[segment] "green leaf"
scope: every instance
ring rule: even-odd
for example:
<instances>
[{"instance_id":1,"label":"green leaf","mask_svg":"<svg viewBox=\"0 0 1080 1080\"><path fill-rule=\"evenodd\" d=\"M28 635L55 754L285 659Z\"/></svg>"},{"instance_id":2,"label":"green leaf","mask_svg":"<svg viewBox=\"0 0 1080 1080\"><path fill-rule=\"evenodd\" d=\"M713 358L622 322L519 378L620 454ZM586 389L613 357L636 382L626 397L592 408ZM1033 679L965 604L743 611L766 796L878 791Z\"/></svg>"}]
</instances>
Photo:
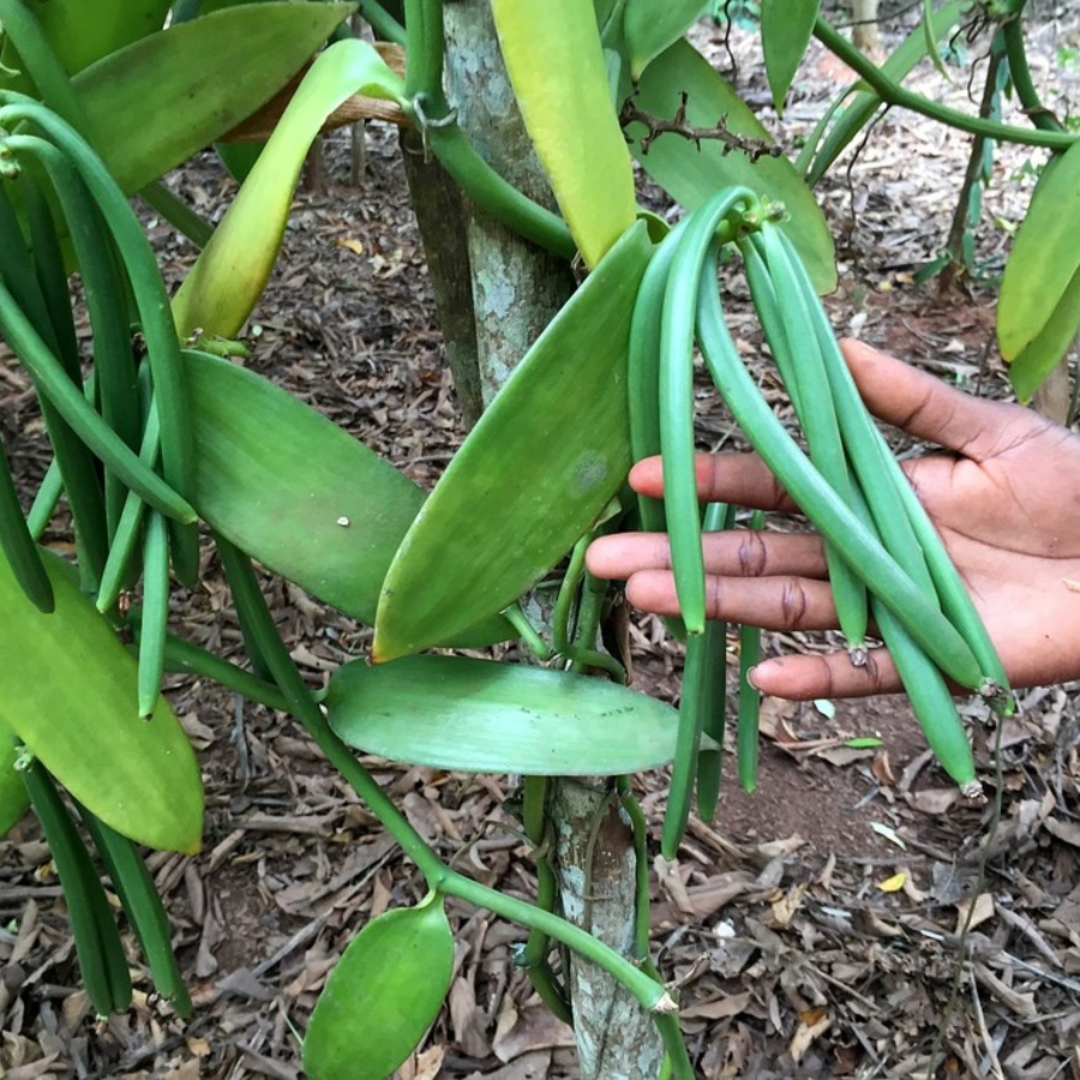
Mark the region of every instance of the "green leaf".
<instances>
[{"instance_id":1,"label":"green leaf","mask_svg":"<svg viewBox=\"0 0 1080 1080\"><path fill-rule=\"evenodd\" d=\"M376 619L375 656L384 661L424 649L512 603L544 574L594 521L622 483L630 463L626 386L626 364L633 300L652 251L645 224L639 221L625 234L541 335L467 438L407 534L388 572Z\"/></svg>"},{"instance_id":2,"label":"green leaf","mask_svg":"<svg viewBox=\"0 0 1080 1080\"><path fill-rule=\"evenodd\" d=\"M702 13L707 5L703 0L626 0L623 29L631 68L631 77L636 82L651 61L681 37Z\"/></svg>"},{"instance_id":3,"label":"green leaf","mask_svg":"<svg viewBox=\"0 0 1080 1080\"><path fill-rule=\"evenodd\" d=\"M544 4L522 3L518 0L491 0L500 48L522 117L561 211L587 266L593 267L634 221L636 206L632 164L611 97L609 79L594 10L580 0L548 0Z\"/></svg>"},{"instance_id":4,"label":"green leaf","mask_svg":"<svg viewBox=\"0 0 1080 1080\"><path fill-rule=\"evenodd\" d=\"M229 361L195 351L184 351L183 361L194 421L194 441L197 446L194 506L214 529L267 567L354 618L372 624L384 576L402 539L424 501L424 492L394 467L315 410L267 380ZM491 619L457 644L488 644L515 636L503 619Z\"/></svg>"},{"instance_id":5,"label":"green leaf","mask_svg":"<svg viewBox=\"0 0 1080 1080\"><path fill-rule=\"evenodd\" d=\"M1080 268L1074 274L1052 315L1034 339L1029 342L1009 364L1009 378L1020 402L1027 402L1067 352L1080 327Z\"/></svg>"},{"instance_id":6,"label":"green leaf","mask_svg":"<svg viewBox=\"0 0 1080 1080\"><path fill-rule=\"evenodd\" d=\"M170 0L93 0L36 0L32 9L60 62L69 75L75 75L97 60L162 28L170 6ZM0 88L20 91L36 96L31 79L21 73L11 77L0 77ZM0 55L0 67L19 71L23 64L11 41L5 38Z\"/></svg>"},{"instance_id":7,"label":"green leaf","mask_svg":"<svg viewBox=\"0 0 1080 1080\"><path fill-rule=\"evenodd\" d=\"M847 88L841 97L851 96L851 101L839 114L824 140L806 175L807 182L813 187L835 160L876 113L881 104L881 99L873 90ZM948 32L968 7L968 0L950 0L933 15L928 26L924 23L914 30L892 54L882 66L882 73L894 82L901 82L926 55L928 35L937 40Z\"/></svg>"},{"instance_id":8,"label":"green leaf","mask_svg":"<svg viewBox=\"0 0 1080 1080\"><path fill-rule=\"evenodd\" d=\"M937 36L933 24L933 0L923 0L923 17L922 24L927 53L939 74L949 82L953 81L946 68L937 45Z\"/></svg>"},{"instance_id":9,"label":"green leaf","mask_svg":"<svg viewBox=\"0 0 1080 1080\"><path fill-rule=\"evenodd\" d=\"M193 853L200 848L204 797L198 763L183 730L163 697L149 720L138 719L136 663L107 622L79 591L66 564L44 551L56 598L55 612L44 616L25 599L5 560L0 557L0 654L7 658L0 686L0 718L71 794L119 833L151 847Z\"/></svg>"},{"instance_id":10,"label":"green leaf","mask_svg":"<svg viewBox=\"0 0 1080 1080\"><path fill-rule=\"evenodd\" d=\"M18 755L14 734L9 727L0 722L0 838L4 837L24 815L29 807L30 800L23 778L14 768Z\"/></svg>"},{"instance_id":11,"label":"green leaf","mask_svg":"<svg viewBox=\"0 0 1080 1080\"><path fill-rule=\"evenodd\" d=\"M393 760L452 770L533 775L614 775L657 767L673 758L679 717L673 709L651 697L598 678L521 665L425 653L375 667L352 661L332 675L326 701L331 727L349 746Z\"/></svg>"},{"instance_id":12,"label":"green leaf","mask_svg":"<svg viewBox=\"0 0 1080 1080\"><path fill-rule=\"evenodd\" d=\"M404 85L369 43L349 38L327 48L312 64L214 234L174 298L173 310L178 332L183 338L197 330L227 338L235 336L256 304L266 284L279 251L292 200L306 154L328 115L353 93L401 101ZM255 5L230 10L240 13L251 11Z\"/></svg>"},{"instance_id":13,"label":"green leaf","mask_svg":"<svg viewBox=\"0 0 1080 1080\"><path fill-rule=\"evenodd\" d=\"M787 93L808 46L820 7L820 0L761 0L761 32L766 71L777 113L782 114Z\"/></svg>"},{"instance_id":14,"label":"green leaf","mask_svg":"<svg viewBox=\"0 0 1080 1080\"><path fill-rule=\"evenodd\" d=\"M294 3L281 0L224 10L154 34L95 63L72 80L90 124L90 139L123 189L130 194L153 181L247 118L284 86L351 11L351 3Z\"/></svg>"},{"instance_id":15,"label":"green leaf","mask_svg":"<svg viewBox=\"0 0 1080 1080\"><path fill-rule=\"evenodd\" d=\"M1005 267L997 310L998 341L1002 355L1008 361L1016 360L1047 328L1061 305L1080 265L1080 142L1055 160L1043 176L1032 197L1028 212L1018 231Z\"/></svg>"},{"instance_id":16,"label":"green leaf","mask_svg":"<svg viewBox=\"0 0 1080 1080\"><path fill-rule=\"evenodd\" d=\"M770 199L784 203L791 217L782 225L804 262L819 293L829 292L837 286L832 237L814 197L787 159L764 156L752 163L746 154L735 150L725 155L723 144L713 140L702 140L699 145L674 133L661 134L642 154L639 139L647 133L643 124L636 122L626 128L632 152L649 176L689 210L693 210L726 185L744 185ZM688 93L687 120L697 126L713 128L721 116L726 118L728 129L735 134L771 142L768 134L735 92L688 42L679 40L656 59L643 74L635 104L640 110L658 117L672 119L682 104L682 92Z\"/></svg>"},{"instance_id":17,"label":"green leaf","mask_svg":"<svg viewBox=\"0 0 1080 1080\"><path fill-rule=\"evenodd\" d=\"M238 183L242 183L250 173L265 145L264 141L253 142L231 143L221 142L215 143L214 148L228 172Z\"/></svg>"},{"instance_id":18,"label":"green leaf","mask_svg":"<svg viewBox=\"0 0 1080 1080\"><path fill-rule=\"evenodd\" d=\"M395 1071L419 1043L436 1016L451 984L454 958L453 935L440 897L432 895L415 908L389 910L366 925L348 946L326 983L311 1018L303 1048L303 1066L310 1080L381 1080Z\"/></svg>"}]
</instances>

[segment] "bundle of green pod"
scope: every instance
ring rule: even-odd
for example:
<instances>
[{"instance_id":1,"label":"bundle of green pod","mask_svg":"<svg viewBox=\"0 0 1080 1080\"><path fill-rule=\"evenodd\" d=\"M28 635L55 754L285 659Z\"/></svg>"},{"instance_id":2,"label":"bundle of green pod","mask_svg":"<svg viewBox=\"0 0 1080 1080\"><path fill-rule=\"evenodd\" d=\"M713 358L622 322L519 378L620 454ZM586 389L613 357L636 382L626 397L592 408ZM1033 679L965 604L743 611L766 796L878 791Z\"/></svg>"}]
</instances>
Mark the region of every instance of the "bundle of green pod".
<instances>
[{"instance_id":1,"label":"bundle of green pod","mask_svg":"<svg viewBox=\"0 0 1080 1080\"><path fill-rule=\"evenodd\" d=\"M168 920L142 859L129 836L185 851L197 848L203 813L197 763L160 691L166 649L170 566L180 580L195 581L199 555L194 510L184 495L192 485L191 431L181 369L181 351L156 259L127 200L96 154L68 124L29 97L0 93L0 333L27 371L39 398L55 459L25 520L5 457L0 451L0 558L11 578L6 615L13 624L38 628L41 611L62 631L95 620L77 646L92 652L92 642L104 641L107 652L96 654L93 677L123 691L124 708L104 720L135 766L168 760L162 772L146 767L172 800L166 816L151 804L140 807L147 825L131 827L129 809L115 806L136 793L116 776L117 798L89 783L60 750L58 734L40 740L23 683L5 685L4 714L26 745L16 766L48 841L71 913L77 956L93 1007L100 1016L129 1007L132 983L114 915L90 853L92 846L104 864L142 946L157 988L182 1013L191 1008L172 950ZM126 651L81 594L95 596L97 607L118 622L117 596L138 578L140 566L144 583L136 692L127 701ZM62 492L70 506L78 552L79 589L68 578L68 569L37 545ZM80 269L92 336L93 372L84 382L68 281L69 261ZM24 642L20 664L35 668L38 644L51 640L45 631ZM54 774L68 787L78 809L74 815L53 782ZM96 760L95 745L76 751Z\"/></svg>"},{"instance_id":2,"label":"bundle of green pod","mask_svg":"<svg viewBox=\"0 0 1080 1080\"><path fill-rule=\"evenodd\" d=\"M969 798L981 795L971 749L946 679L985 696L1001 711L1012 708L1003 667L962 581L933 526L863 404L806 271L779 223L783 208L763 205L748 188L722 190L672 230L649 265L636 300L631 337L629 386L634 458L663 454L664 500L639 499L642 528L670 533L672 563L687 647L678 744L663 842L664 854L672 857L683 832L695 781L701 813L711 816L719 783L718 756L712 746L723 738L724 628L706 622L706 587L694 462L693 383L695 341L720 395L751 445L822 535L839 622L855 665L866 663L865 638L871 617L890 652L930 745L944 768ZM772 411L738 353L725 322L717 279L720 254L726 244L739 250L756 312L809 450L804 452ZM739 773L743 786L754 783L757 703L744 674L756 659L756 634L743 629L740 642ZM733 523L733 508L708 506L704 516L705 529L727 528ZM713 738L702 751L702 731Z\"/></svg>"}]
</instances>

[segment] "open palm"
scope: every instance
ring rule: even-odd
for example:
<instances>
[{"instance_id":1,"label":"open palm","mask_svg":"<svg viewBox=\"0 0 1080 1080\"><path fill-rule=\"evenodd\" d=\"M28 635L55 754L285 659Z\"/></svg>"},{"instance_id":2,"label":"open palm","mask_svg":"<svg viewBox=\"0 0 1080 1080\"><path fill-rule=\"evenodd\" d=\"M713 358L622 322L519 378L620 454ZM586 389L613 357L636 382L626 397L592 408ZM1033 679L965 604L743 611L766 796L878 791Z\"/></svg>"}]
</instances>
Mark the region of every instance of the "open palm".
<instances>
[{"instance_id":1,"label":"open palm","mask_svg":"<svg viewBox=\"0 0 1080 1080\"><path fill-rule=\"evenodd\" d=\"M973 398L916 369L855 342L844 343L845 356L868 408L879 418L948 451L905 463L905 470L971 592L1015 687L1039 685L1080 677L1080 437L1021 407ZM780 630L822 630L836 628L836 619L820 538L814 533L740 532L706 534L704 541L710 617ZM753 681L763 692L794 698L858 696L900 690L899 678L885 649L877 649L865 667L854 667L844 652L770 658L754 668ZM678 610L666 536L640 533L605 536L590 547L588 565L598 576L626 580L629 601L643 609L669 615ZM754 509L798 511L756 454L725 453L698 457L698 491L703 500L729 502ZM629 479L636 490L655 497L663 493L659 457L636 464Z\"/></svg>"}]
</instances>

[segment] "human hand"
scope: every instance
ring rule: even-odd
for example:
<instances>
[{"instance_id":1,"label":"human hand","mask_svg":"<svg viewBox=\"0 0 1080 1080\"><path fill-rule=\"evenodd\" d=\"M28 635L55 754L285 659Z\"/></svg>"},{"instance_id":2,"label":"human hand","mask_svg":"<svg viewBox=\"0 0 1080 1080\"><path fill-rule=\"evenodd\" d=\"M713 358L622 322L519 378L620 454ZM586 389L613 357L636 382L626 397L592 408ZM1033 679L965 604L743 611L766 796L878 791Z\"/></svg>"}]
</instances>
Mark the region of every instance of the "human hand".
<instances>
[{"instance_id":1,"label":"human hand","mask_svg":"<svg viewBox=\"0 0 1080 1080\"><path fill-rule=\"evenodd\" d=\"M975 398L859 342L843 342L844 355L869 411L884 421L953 452L904 462L904 468L970 591L1014 687L1042 685L1080 677L1080 437L1022 407ZM703 537L709 617L776 630L820 631L837 627L821 539L813 533L730 531ZM861 696L900 690L899 677L886 649L874 649L864 667L853 666L846 652L778 657L755 666L751 682L765 693L796 699ZM597 577L626 580L627 599L638 608L666 615L679 613L666 535L630 533L601 537L588 549L587 566ZM698 497L757 509L799 512L756 454L698 455ZM634 465L629 480L636 491L659 498L662 494L661 459L653 457Z\"/></svg>"}]
</instances>

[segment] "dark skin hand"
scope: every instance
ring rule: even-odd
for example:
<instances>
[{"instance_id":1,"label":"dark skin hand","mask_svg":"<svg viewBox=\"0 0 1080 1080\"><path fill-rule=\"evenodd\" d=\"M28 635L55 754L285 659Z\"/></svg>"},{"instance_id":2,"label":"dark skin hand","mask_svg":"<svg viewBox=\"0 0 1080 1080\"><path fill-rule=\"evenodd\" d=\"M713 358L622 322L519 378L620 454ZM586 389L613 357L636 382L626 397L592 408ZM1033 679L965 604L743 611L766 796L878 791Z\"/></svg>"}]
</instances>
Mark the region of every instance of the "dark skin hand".
<instances>
[{"instance_id":1,"label":"dark skin hand","mask_svg":"<svg viewBox=\"0 0 1080 1080\"><path fill-rule=\"evenodd\" d=\"M856 342L844 342L843 351L868 408L874 415L920 439L953 451L903 463L908 476L972 594L1015 688L1043 685L1080 678L1080 437L1022 407L979 399L949 387L936 378ZM837 623L820 540L815 534L733 531L704 536L709 617L785 631L834 629ZM863 696L900 690L899 678L885 649L875 649L865 667L854 667L845 652L770 658L753 669L752 682L765 693L795 699ZM643 610L669 615L678 613L666 535L637 533L606 536L594 542L587 555L587 567L599 577L626 580L629 601ZM799 512L755 454L723 453L698 456L698 497L757 509ZM660 458L639 461L629 476L635 490L654 497L663 494Z\"/></svg>"}]
</instances>

